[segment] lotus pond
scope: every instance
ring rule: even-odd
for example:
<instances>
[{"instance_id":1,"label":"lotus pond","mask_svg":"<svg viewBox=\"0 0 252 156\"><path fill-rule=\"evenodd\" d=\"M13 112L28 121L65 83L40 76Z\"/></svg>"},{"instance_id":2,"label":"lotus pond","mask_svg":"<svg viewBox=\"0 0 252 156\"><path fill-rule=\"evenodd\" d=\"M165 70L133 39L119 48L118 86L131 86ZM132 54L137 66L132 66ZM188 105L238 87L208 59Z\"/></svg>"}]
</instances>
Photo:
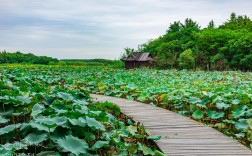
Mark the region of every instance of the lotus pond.
<instances>
[{"instance_id":1,"label":"lotus pond","mask_svg":"<svg viewBox=\"0 0 252 156\"><path fill-rule=\"evenodd\" d=\"M90 92L125 98L139 101L167 109L171 110L185 116L187 116L204 123L211 127L215 128L228 136L232 137L252 149L252 73L237 72L233 71L213 72L198 71L194 72L188 71L164 70L140 69L133 70L113 69L89 69L88 72L81 71L83 77L78 80L78 84L83 84Z\"/></svg>"},{"instance_id":2,"label":"lotus pond","mask_svg":"<svg viewBox=\"0 0 252 156\"><path fill-rule=\"evenodd\" d=\"M159 155L163 155L157 148L153 141L161 138L158 136L148 136L143 126L133 121L122 113L117 105L108 102L102 103L93 103L90 99L89 93L91 89L85 76L90 74L90 76L101 69L94 69L90 71L86 68L74 68L46 66L12 66L0 66L0 155L58 155Z\"/></svg>"},{"instance_id":3,"label":"lotus pond","mask_svg":"<svg viewBox=\"0 0 252 156\"><path fill-rule=\"evenodd\" d=\"M117 106L109 103L97 104L90 103L89 93L95 93L125 98L140 101L152 105L168 109L208 125L237 140L243 144L251 148L252 144L252 73L237 72L233 71L213 72L198 71L194 72L188 71L141 69L129 70L98 67L68 67L46 66L25 66L2 66L0 69L0 80L1 124L0 134L1 136L1 144L0 151L8 152L11 151L25 152L25 150L32 150L38 153L45 152L72 153L77 155L83 153L87 154L110 155L123 155L127 153L138 155L159 154L155 148L148 143L150 139L158 139L158 136L147 136L143 127L133 123L130 119L121 114ZM69 143L77 141L79 146L87 148L72 148ZM35 134L41 136L39 140L33 140Z\"/></svg>"}]
</instances>

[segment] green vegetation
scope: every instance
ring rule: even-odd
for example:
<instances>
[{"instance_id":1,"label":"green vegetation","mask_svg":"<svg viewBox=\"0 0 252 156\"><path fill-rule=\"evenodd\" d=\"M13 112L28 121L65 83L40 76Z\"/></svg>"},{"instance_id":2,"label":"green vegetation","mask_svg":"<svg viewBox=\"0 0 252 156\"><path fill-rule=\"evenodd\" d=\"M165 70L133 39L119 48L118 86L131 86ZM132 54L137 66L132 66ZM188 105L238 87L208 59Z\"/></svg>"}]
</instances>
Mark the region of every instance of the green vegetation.
<instances>
[{"instance_id":1,"label":"green vegetation","mask_svg":"<svg viewBox=\"0 0 252 156\"><path fill-rule=\"evenodd\" d=\"M10 53L11 52L2 51L4 52L0 52L0 64L15 64L19 63L34 64L42 64L46 65L51 64L55 64L59 62L58 59L45 56L35 56L35 55L30 53L28 54L24 54L20 52Z\"/></svg>"},{"instance_id":2,"label":"green vegetation","mask_svg":"<svg viewBox=\"0 0 252 156\"><path fill-rule=\"evenodd\" d=\"M98 59L62 59L64 60L60 60L63 61L66 65L79 66L104 66L115 67L122 68L123 66L123 62L119 60L114 60Z\"/></svg>"},{"instance_id":3,"label":"green vegetation","mask_svg":"<svg viewBox=\"0 0 252 156\"><path fill-rule=\"evenodd\" d=\"M221 25L219 27L215 27L214 22L211 20L207 28L201 29L197 23L191 19L186 19L183 24L179 21L172 23L169 27L166 33L158 38L150 41L144 44L140 45L137 51L142 52L151 52L153 56L157 57L157 66L160 68L172 68L183 69L190 59L190 65L185 68L190 69L213 70L243 70L245 71L252 70L252 21L246 16L238 16L234 13L232 13L229 20L225 22ZM180 59L180 54L191 49L194 59L188 58L184 61ZM135 49L125 48L125 54L133 51ZM192 63L195 65L191 65Z\"/></svg>"},{"instance_id":4,"label":"green vegetation","mask_svg":"<svg viewBox=\"0 0 252 156\"><path fill-rule=\"evenodd\" d=\"M63 59L59 61L58 59L45 56L37 56L33 54L30 53L26 54L19 52L12 53L10 52L2 51L4 52L0 52L0 64L21 64L19 63L26 64L32 64L51 65L70 66L104 66L116 68L122 68L123 66L123 62L119 60L115 60L97 59Z\"/></svg>"},{"instance_id":5,"label":"green vegetation","mask_svg":"<svg viewBox=\"0 0 252 156\"><path fill-rule=\"evenodd\" d=\"M95 69L84 70L81 77L78 82L88 88L89 88L90 92L136 100L167 109L192 118L217 129L227 135L235 138L247 146L252 146L252 93L252 73L234 72L204 72L202 71L192 72L184 70L180 71L172 70L161 70L141 69L131 70L129 71L117 69Z\"/></svg>"},{"instance_id":6,"label":"green vegetation","mask_svg":"<svg viewBox=\"0 0 252 156\"><path fill-rule=\"evenodd\" d=\"M129 118L122 114L119 107L109 102L101 103L94 103L90 101L90 97L84 82L83 77L87 74L92 74L86 68L72 67L40 66L24 65L2 66L0 69L0 155L26 154L49 155L101 155L150 155L161 154L156 148L152 141L159 137L153 136L148 136L143 126L134 122Z\"/></svg>"}]
</instances>

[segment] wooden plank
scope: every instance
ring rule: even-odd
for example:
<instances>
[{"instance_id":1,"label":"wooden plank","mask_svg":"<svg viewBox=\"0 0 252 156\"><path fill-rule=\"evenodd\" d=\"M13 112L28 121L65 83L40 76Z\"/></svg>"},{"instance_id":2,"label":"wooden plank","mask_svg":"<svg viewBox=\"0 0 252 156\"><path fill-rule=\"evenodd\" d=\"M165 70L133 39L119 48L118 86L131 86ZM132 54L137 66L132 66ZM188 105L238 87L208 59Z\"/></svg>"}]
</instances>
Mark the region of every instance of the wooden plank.
<instances>
[{"instance_id":1,"label":"wooden plank","mask_svg":"<svg viewBox=\"0 0 252 156\"><path fill-rule=\"evenodd\" d=\"M160 149L166 154L170 156L195 155L207 155L211 156L218 155L235 155L239 156L246 155L252 155L252 151L246 147L235 140L226 136L218 131L203 124L190 119L173 112L160 108L146 104L134 101L106 96L91 94L95 101L109 101L116 104L120 106L123 113L124 113L128 116L132 117L135 122L139 122L143 124L150 135L161 135L161 139L156 142Z\"/></svg>"}]
</instances>

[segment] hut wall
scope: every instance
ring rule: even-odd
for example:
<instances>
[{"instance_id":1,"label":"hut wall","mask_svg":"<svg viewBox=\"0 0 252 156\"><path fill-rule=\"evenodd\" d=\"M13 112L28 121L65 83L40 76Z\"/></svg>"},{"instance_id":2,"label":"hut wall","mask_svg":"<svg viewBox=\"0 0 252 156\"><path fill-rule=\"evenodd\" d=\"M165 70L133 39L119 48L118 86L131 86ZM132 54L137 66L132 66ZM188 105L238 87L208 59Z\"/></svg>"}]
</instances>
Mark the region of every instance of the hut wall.
<instances>
[{"instance_id":1,"label":"hut wall","mask_svg":"<svg viewBox=\"0 0 252 156\"><path fill-rule=\"evenodd\" d=\"M125 64L125 68L128 69L133 69L134 67L134 62L132 61L126 61Z\"/></svg>"},{"instance_id":2,"label":"hut wall","mask_svg":"<svg viewBox=\"0 0 252 156\"><path fill-rule=\"evenodd\" d=\"M150 65L149 61L143 61L139 62L136 62L136 66L134 67L146 67L150 66Z\"/></svg>"},{"instance_id":3,"label":"hut wall","mask_svg":"<svg viewBox=\"0 0 252 156\"><path fill-rule=\"evenodd\" d=\"M145 66L146 67L150 66L150 65L149 61L125 61L125 68L127 69L131 69L135 68L144 67Z\"/></svg>"}]
</instances>

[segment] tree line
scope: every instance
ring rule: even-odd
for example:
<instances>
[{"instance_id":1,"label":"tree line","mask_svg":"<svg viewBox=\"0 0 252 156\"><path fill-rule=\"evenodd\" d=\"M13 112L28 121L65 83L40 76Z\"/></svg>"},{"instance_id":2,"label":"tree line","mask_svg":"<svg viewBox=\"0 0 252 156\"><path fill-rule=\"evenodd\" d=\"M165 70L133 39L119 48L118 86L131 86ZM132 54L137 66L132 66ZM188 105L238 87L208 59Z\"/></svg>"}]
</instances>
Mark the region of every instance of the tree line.
<instances>
[{"instance_id":1,"label":"tree line","mask_svg":"<svg viewBox=\"0 0 252 156\"><path fill-rule=\"evenodd\" d=\"M123 67L123 63L119 60L115 60L101 59L62 59L60 60L66 63L66 65L79 65L94 66L108 66Z\"/></svg>"},{"instance_id":2,"label":"tree line","mask_svg":"<svg viewBox=\"0 0 252 156\"><path fill-rule=\"evenodd\" d=\"M201 29L198 23L189 18L187 18L184 22L176 21L171 23L165 34L155 39L151 40L146 43L139 45L137 50L129 48L125 48L125 53L128 53L136 51L141 52L150 52L155 57L157 61L156 63L159 68L171 68L190 69L213 70L242 70L247 71L252 69L252 22L250 18L245 15L240 15L238 16L234 13L232 13L229 19L220 26L216 27L213 20L209 22L208 27Z\"/></svg>"},{"instance_id":3,"label":"tree line","mask_svg":"<svg viewBox=\"0 0 252 156\"><path fill-rule=\"evenodd\" d=\"M43 64L45 65L58 63L59 61L58 59L46 56L37 56L33 54L30 53L26 54L22 53L18 51L14 53L3 51L1 52L0 53L0 64L7 64L20 63L37 64Z\"/></svg>"},{"instance_id":4,"label":"tree line","mask_svg":"<svg viewBox=\"0 0 252 156\"><path fill-rule=\"evenodd\" d=\"M107 66L116 68L120 68L123 67L123 63L119 60L96 59L63 59L59 60L56 58L54 58L46 56L37 56L31 53L25 54L18 51L16 52L9 52L4 51L0 52L0 64L34 64L51 65L70 66Z\"/></svg>"}]
</instances>

